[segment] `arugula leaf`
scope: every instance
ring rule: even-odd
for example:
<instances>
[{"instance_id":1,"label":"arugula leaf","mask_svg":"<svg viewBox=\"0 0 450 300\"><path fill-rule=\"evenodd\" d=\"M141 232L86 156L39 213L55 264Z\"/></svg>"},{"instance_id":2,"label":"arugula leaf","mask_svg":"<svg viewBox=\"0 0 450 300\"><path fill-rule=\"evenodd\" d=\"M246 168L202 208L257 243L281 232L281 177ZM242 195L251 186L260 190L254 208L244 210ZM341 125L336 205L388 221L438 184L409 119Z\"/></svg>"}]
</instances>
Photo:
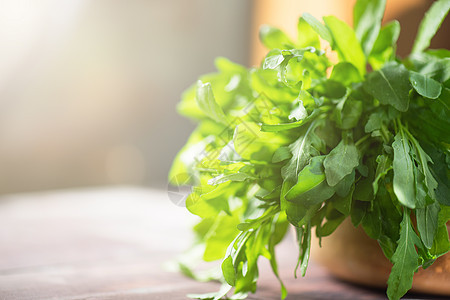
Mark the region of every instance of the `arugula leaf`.
<instances>
[{"instance_id":1,"label":"arugula leaf","mask_svg":"<svg viewBox=\"0 0 450 300\"><path fill-rule=\"evenodd\" d=\"M294 48L294 44L288 36L284 32L277 28L272 27L267 25L262 25L259 31L260 40L267 48L272 49L289 49Z\"/></svg>"},{"instance_id":2,"label":"arugula leaf","mask_svg":"<svg viewBox=\"0 0 450 300\"><path fill-rule=\"evenodd\" d=\"M368 60L374 70L377 70L383 67L383 65L395 59L396 43L398 39L400 32L400 24L396 19L382 27L377 38L369 55Z\"/></svg>"},{"instance_id":3,"label":"arugula leaf","mask_svg":"<svg viewBox=\"0 0 450 300\"><path fill-rule=\"evenodd\" d=\"M302 17L304 21L305 21L310 25L313 30L319 34L321 38L329 42L330 43L332 43L332 38L331 34L326 26L325 26L319 21L314 17L308 13L303 13Z\"/></svg>"},{"instance_id":4,"label":"arugula leaf","mask_svg":"<svg viewBox=\"0 0 450 300\"><path fill-rule=\"evenodd\" d=\"M432 247L435 235L436 235L438 224L438 214L440 210L440 205L436 202L429 205L424 208L419 208L416 210L417 228L420 234L420 236L425 246L429 249Z\"/></svg>"},{"instance_id":5,"label":"arugula leaf","mask_svg":"<svg viewBox=\"0 0 450 300\"><path fill-rule=\"evenodd\" d=\"M381 179L387 175L389 171L393 169L393 167L391 159L387 156L383 154L379 155L376 159L377 165L375 176L375 178L372 185L373 189L374 195L376 195L378 191L378 185Z\"/></svg>"},{"instance_id":6,"label":"arugula leaf","mask_svg":"<svg viewBox=\"0 0 450 300\"><path fill-rule=\"evenodd\" d=\"M331 235L336 229L344 220L345 216L340 213L336 210L331 210L330 208L330 210L326 212L326 221L323 225L317 226L316 233L318 235L321 237L325 237Z\"/></svg>"},{"instance_id":7,"label":"arugula leaf","mask_svg":"<svg viewBox=\"0 0 450 300\"><path fill-rule=\"evenodd\" d=\"M309 260L311 243L311 225L309 224L305 226L300 228L296 227L297 238L298 244L299 242L299 247L300 251L298 261L294 271L294 275L296 279L297 277L297 270L300 265L300 269L302 277L306 276L306 272Z\"/></svg>"},{"instance_id":8,"label":"arugula leaf","mask_svg":"<svg viewBox=\"0 0 450 300\"><path fill-rule=\"evenodd\" d=\"M196 97L198 106L202 109L205 114L211 118L225 125L229 125L227 119L221 107L217 103L214 98L212 90L210 83L203 83L200 81L198 81L197 90L197 95Z\"/></svg>"},{"instance_id":9,"label":"arugula leaf","mask_svg":"<svg viewBox=\"0 0 450 300\"><path fill-rule=\"evenodd\" d=\"M345 98L339 102L336 106L335 114L333 116L338 128L345 130L352 129L357 125L363 110L363 105L362 101Z\"/></svg>"},{"instance_id":10,"label":"arugula leaf","mask_svg":"<svg viewBox=\"0 0 450 300\"><path fill-rule=\"evenodd\" d=\"M355 187L356 186L352 185L347 195L341 197L337 191L336 194L332 199L333 203L333 207L335 208L344 215L347 216L350 214L351 210L352 202L352 198Z\"/></svg>"},{"instance_id":11,"label":"arugula leaf","mask_svg":"<svg viewBox=\"0 0 450 300\"><path fill-rule=\"evenodd\" d=\"M326 25L331 35L333 41L332 45L333 49L337 51L340 60L350 62L357 68L361 75L364 75L366 72L366 60L360 44L356 36L354 31L344 22L340 20L333 16L323 17Z\"/></svg>"},{"instance_id":12,"label":"arugula leaf","mask_svg":"<svg viewBox=\"0 0 450 300\"><path fill-rule=\"evenodd\" d=\"M323 171L323 166L322 164L325 157L317 156L311 159L310 163L301 170L298 174L298 179L297 183L292 187L286 195L286 199L290 200L296 198L301 194L306 192L316 187L324 181L325 181L325 174Z\"/></svg>"},{"instance_id":13,"label":"arugula leaf","mask_svg":"<svg viewBox=\"0 0 450 300\"><path fill-rule=\"evenodd\" d=\"M386 3L386 0L358 0L355 5L353 11L353 22L355 29L355 33L358 39L361 43L361 45L366 56L369 55L378 36L380 29Z\"/></svg>"},{"instance_id":14,"label":"arugula leaf","mask_svg":"<svg viewBox=\"0 0 450 300\"><path fill-rule=\"evenodd\" d=\"M409 153L410 151L409 141L403 133L402 131L396 135L392 144L392 147L394 151L393 170L394 170L393 187L394 192L398 199L401 204L407 207L411 208L415 208L415 197L416 199L414 184L414 178L413 163Z\"/></svg>"},{"instance_id":15,"label":"arugula leaf","mask_svg":"<svg viewBox=\"0 0 450 300\"><path fill-rule=\"evenodd\" d=\"M314 30L303 17L300 17L298 23L297 28L298 32L297 45L299 48L312 47L319 49L320 47L320 42L319 38L317 34Z\"/></svg>"},{"instance_id":16,"label":"arugula leaf","mask_svg":"<svg viewBox=\"0 0 450 300\"><path fill-rule=\"evenodd\" d=\"M415 246L420 244L420 240L415 233L411 225L409 212L406 208L403 213L403 219L401 223L400 237L397 243L397 248L392 257L393 266L388 281L387 296L392 300L399 299L411 288L412 284L413 275L419 266L418 262L419 258Z\"/></svg>"},{"instance_id":17,"label":"arugula leaf","mask_svg":"<svg viewBox=\"0 0 450 300\"><path fill-rule=\"evenodd\" d=\"M367 211L363 218L362 222L362 226L367 235L373 239L377 240L380 238L382 231L382 226L381 217L382 217L380 209L379 204L376 200L375 202L374 200L372 209Z\"/></svg>"},{"instance_id":18,"label":"arugula leaf","mask_svg":"<svg viewBox=\"0 0 450 300\"><path fill-rule=\"evenodd\" d=\"M345 176L335 187L334 185L334 189L336 192L336 194L342 197L345 197L349 193L352 188L353 184L354 185L356 173L354 169L350 174Z\"/></svg>"},{"instance_id":19,"label":"arugula leaf","mask_svg":"<svg viewBox=\"0 0 450 300\"><path fill-rule=\"evenodd\" d=\"M430 171L436 180L438 184L435 193L437 201L442 205L446 206L450 206L450 181L448 171L448 157L444 154L439 151L433 150L435 151L427 151L433 159L434 163L431 167Z\"/></svg>"},{"instance_id":20,"label":"arugula leaf","mask_svg":"<svg viewBox=\"0 0 450 300\"><path fill-rule=\"evenodd\" d=\"M242 158L247 159L262 160L266 161L271 159L278 146L284 146L284 140L282 137L270 132L264 132L260 131L260 126L253 122L243 122L236 126L233 138L234 147L236 151Z\"/></svg>"},{"instance_id":21,"label":"arugula leaf","mask_svg":"<svg viewBox=\"0 0 450 300\"><path fill-rule=\"evenodd\" d=\"M445 83L446 81L450 79L450 57L439 59L435 57L422 53L418 53L420 54L415 54L410 57L410 59L414 66L417 70L417 72L423 75L431 78L441 83Z\"/></svg>"},{"instance_id":22,"label":"arugula leaf","mask_svg":"<svg viewBox=\"0 0 450 300\"><path fill-rule=\"evenodd\" d=\"M450 206L441 206L438 216L438 226L435 238L434 237L433 245L429 252L438 257L450 251L450 246L449 233L446 224L450 219Z\"/></svg>"},{"instance_id":23,"label":"arugula leaf","mask_svg":"<svg viewBox=\"0 0 450 300\"><path fill-rule=\"evenodd\" d=\"M424 18L419 26L418 34L417 35L411 52L414 53L422 52L424 50L428 47L432 38L435 34L439 28L448 13L450 9L450 0L439 0L434 2L426 14Z\"/></svg>"},{"instance_id":24,"label":"arugula leaf","mask_svg":"<svg viewBox=\"0 0 450 300\"><path fill-rule=\"evenodd\" d=\"M442 89L442 87L439 82L438 82L430 77L424 75L416 72L410 72L410 80L411 84L418 93L423 96L431 99L435 99L439 97L441 93Z\"/></svg>"},{"instance_id":25,"label":"arugula leaf","mask_svg":"<svg viewBox=\"0 0 450 300\"><path fill-rule=\"evenodd\" d=\"M238 173L233 173L225 175L226 174L221 174L209 180L208 183L210 185L216 185L229 181L244 181L248 179L256 179L256 177L250 174L242 172L236 172Z\"/></svg>"},{"instance_id":26,"label":"arugula leaf","mask_svg":"<svg viewBox=\"0 0 450 300\"><path fill-rule=\"evenodd\" d=\"M387 119L387 115L385 111L381 110L382 111L377 111L371 114L368 119L364 129L366 133L370 133L376 130L380 130L382 126L384 121Z\"/></svg>"},{"instance_id":27,"label":"arugula leaf","mask_svg":"<svg viewBox=\"0 0 450 300\"><path fill-rule=\"evenodd\" d=\"M281 299L285 299L287 295L287 290L282 281L279 275L275 252L275 247L283 238L287 231L288 227L288 223L286 219L286 214L281 213L274 217L272 224L272 233L269 238L268 249L270 253L270 261L271 267L280 284L281 295Z\"/></svg>"},{"instance_id":28,"label":"arugula leaf","mask_svg":"<svg viewBox=\"0 0 450 300\"><path fill-rule=\"evenodd\" d=\"M345 86L349 86L353 83L361 82L363 79L358 70L354 65L348 62L340 62L334 66L332 72L330 76L330 79L341 83Z\"/></svg>"},{"instance_id":29,"label":"arugula leaf","mask_svg":"<svg viewBox=\"0 0 450 300\"><path fill-rule=\"evenodd\" d=\"M444 224L445 225L440 225L438 226L433 244L429 252L437 257L441 256L449 252L450 250L450 246L449 233L446 225Z\"/></svg>"},{"instance_id":30,"label":"arugula leaf","mask_svg":"<svg viewBox=\"0 0 450 300\"><path fill-rule=\"evenodd\" d=\"M399 111L404 112L408 110L409 104L409 93L410 87L408 70L402 65L391 63L381 69L371 73L367 77L367 81L363 84L366 91L381 102L382 104L391 105Z\"/></svg>"},{"instance_id":31,"label":"arugula leaf","mask_svg":"<svg viewBox=\"0 0 450 300\"><path fill-rule=\"evenodd\" d=\"M292 157L292 153L290 152L289 147L279 147L275 152L272 158L272 163L278 163L286 160L291 158Z\"/></svg>"},{"instance_id":32,"label":"arugula leaf","mask_svg":"<svg viewBox=\"0 0 450 300\"><path fill-rule=\"evenodd\" d=\"M234 267L233 262L233 260L231 256L228 256L222 263L221 268L225 279L229 285L234 286L236 283L236 276Z\"/></svg>"},{"instance_id":33,"label":"arugula leaf","mask_svg":"<svg viewBox=\"0 0 450 300\"><path fill-rule=\"evenodd\" d=\"M418 163L419 171L422 175L424 179L420 182L425 184L427 190L426 193L433 201L436 200L435 190L438 186L438 184L434 177L429 168L429 163L433 163L430 157L422 148L419 143L409 132L410 131L404 130L409 136L412 143L413 149L415 156L415 161Z\"/></svg>"},{"instance_id":34,"label":"arugula leaf","mask_svg":"<svg viewBox=\"0 0 450 300\"><path fill-rule=\"evenodd\" d=\"M292 158L290 160L282 169L282 175L285 181L289 181L296 182L298 174L302 170L305 165L309 163L309 160L312 155L317 154L317 150L313 146L313 141L316 137L315 138L314 130L317 126L317 122L312 122L308 127L302 128L302 132L297 140L289 146L289 148L292 154Z\"/></svg>"},{"instance_id":35,"label":"arugula leaf","mask_svg":"<svg viewBox=\"0 0 450 300\"><path fill-rule=\"evenodd\" d=\"M284 55L283 55L281 50L277 49L274 49L269 52L264 60L263 67L263 69L274 69L280 65L285 59Z\"/></svg>"},{"instance_id":36,"label":"arugula leaf","mask_svg":"<svg viewBox=\"0 0 450 300\"><path fill-rule=\"evenodd\" d=\"M331 186L334 186L340 182L343 178L351 173L359 164L359 153L356 147L352 141L344 141L342 140L326 157L323 164L325 169L326 179L327 183Z\"/></svg>"},{"instance_id":37,"label":"arugula leaf","mask_svg":"<svg viewBox=\"0 0 450 300\"><path fill-rule=\"evenodd\" d=\"M211 300L217 300L221 299L230 291L232 287L231 286L227 284L223 284L218 292L215 292L203 294L188 294L187 296L190 298L194 299Z\"/></svg>"},{"instance_id":38,"label":"arugula leaf","mask_svg":"<svg viewBox=\"0 0 450 300\"><path fill-rule=\"evenodd\" d=\"M285 195L286 200L298 203L307 206L316 205L330 198L335 193L334 189L327 185L323 168L323 164L324 156L316 156L311 159L310 163L301 170L298 174L298 181Z\"/></svg>"}]
</instances>

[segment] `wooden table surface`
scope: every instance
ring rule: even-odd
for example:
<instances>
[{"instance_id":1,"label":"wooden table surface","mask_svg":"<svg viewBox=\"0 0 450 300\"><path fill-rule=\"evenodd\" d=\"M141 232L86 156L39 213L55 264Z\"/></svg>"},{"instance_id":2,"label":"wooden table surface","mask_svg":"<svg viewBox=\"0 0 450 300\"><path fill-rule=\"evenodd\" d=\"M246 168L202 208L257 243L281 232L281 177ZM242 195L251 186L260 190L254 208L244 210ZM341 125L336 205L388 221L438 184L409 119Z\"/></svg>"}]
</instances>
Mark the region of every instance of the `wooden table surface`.
<instances>
[{"instance_id":1,"label":"wooden table surface","mask_svg":"<svg viewBox=\"0 0 450 300\"><path fill-rule=\"evenodd\" d=\"M195 219L186 210L171 203L166 192L130 187L71 190L4 196L0 200L0 299L187 299L186 294L216 291L220 285L216 283L199 283L166 269L164 265L188 247L191 239L190 227ZM386 299L384 292L353 285L334 279L321 267L312 262L305 278L293 279L293 269L296 263L297 251L292 238L286 238L277 250L281 275L289 291L288 299ZM260 259L261 271L258 292L248 299L279 299L279 287L266 260ZM437 299L418 295L408 295L405 299Z\"/></svg>"}]
</instances>

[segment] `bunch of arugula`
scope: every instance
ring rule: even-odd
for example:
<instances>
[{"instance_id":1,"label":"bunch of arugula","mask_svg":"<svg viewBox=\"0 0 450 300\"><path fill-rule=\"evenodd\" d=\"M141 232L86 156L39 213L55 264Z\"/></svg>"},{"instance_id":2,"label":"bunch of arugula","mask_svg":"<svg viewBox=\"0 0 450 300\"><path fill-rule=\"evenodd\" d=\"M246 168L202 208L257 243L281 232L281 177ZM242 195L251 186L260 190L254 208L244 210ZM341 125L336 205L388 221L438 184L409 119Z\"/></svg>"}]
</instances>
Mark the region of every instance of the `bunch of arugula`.
<instances>
[{"instance_id":1,"label":"bunch of arugula","mask_svg":"<svg viewBox=\"0 0 450 300\"><path fill-rule=\"evenodd\" d=\"M279 279L274 247L284 238L290 223L296 229L300 253L297 267L304 277L307 268L313 227L318 238L329 236L348 216L355 227L361 225L369 237L377 240L385 255L393 264L386 291L390 299L398 299L411 288L413 275L421 267L426 268L450 249L449 236L446 225L450 217L449 149L450 141L450 50L427 50L430 42L450 9L450 0L436 1L423 19L410 56L403 60L395 56L400 27L397 20L381 26L386 0L358 0L354 8L354 29L333 16L323 17L324 24L307 13L298 20L298 39L293 40L276 28L265 26L260 31L261 42L270 49L260 67L248 69L222 58L215 61L219 72L201 77L197 84L186 91L178 108L181 114L197 120L199 124L175 160L169 176L173 183L188 183L195 186L186 201L188 210L202 219L194 228L205 261L221 260L223 288L217 293L192 296L205 299L221 299L234 287L233 299L245 298L247 294L255 292L258 275L258 259L261 255L269 260L274 273ZM321 49L327 43L337 53L338 61L333 64ZM280 279L282 299L288 294ZM195 276L185 265L185 273ZM369 63L372 71L367 73Z\"/></svg>"}]
</instances>

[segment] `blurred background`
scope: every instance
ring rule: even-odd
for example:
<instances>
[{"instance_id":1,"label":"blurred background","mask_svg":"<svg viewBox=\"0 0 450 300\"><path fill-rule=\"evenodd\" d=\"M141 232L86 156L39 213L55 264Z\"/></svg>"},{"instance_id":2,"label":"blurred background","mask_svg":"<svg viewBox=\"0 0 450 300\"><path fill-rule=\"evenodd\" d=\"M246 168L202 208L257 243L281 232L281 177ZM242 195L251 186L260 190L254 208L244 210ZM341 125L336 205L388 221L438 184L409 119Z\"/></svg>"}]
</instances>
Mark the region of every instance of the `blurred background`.
<instances>
[{"instance_id":1,"label":"blurred background","mask_svg":"<svg viewBox=\"0 0 450 300\"><path fill-rule=\"evenodd\" d=\"M214 71L214 57L223 56L243 65L250 66L258 64L265 51L256 39L259 26L266 23L280 27L292 35L296 35L296 22L301 13L307 11L318 17L333 14L351 23L353 1L317 0L313 1L289 0L232 0L222 1L200 0L128 0L96 0L42 0L38 1L6 0L0 3L0 194L85 186L127 184L148 186L167 189L167 175L173 158L184 143L195 124L177 115L175 108L182 92L202 74ZM401 22L402 32L399 42L399 55L408 53L424 12L434 1L426 0L387 0L386 21L396 18ZM449 48L449 25L447 21L431 46Z\"/></svg>"}]
</instances>

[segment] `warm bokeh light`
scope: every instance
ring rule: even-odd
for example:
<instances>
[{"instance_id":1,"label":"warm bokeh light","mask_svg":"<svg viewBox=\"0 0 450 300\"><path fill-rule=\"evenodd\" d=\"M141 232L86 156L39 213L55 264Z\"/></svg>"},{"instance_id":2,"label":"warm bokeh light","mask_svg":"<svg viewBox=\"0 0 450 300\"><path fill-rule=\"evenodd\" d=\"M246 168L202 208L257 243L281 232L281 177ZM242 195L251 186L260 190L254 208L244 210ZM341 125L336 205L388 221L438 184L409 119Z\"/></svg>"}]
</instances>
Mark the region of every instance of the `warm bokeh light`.
<instances>
[{"instance_id":1,"label":"warm bokeh light","mask_svg":"<svg viewBox=\"0 0 450 300\"><path fill-rule=\"evenodd\" d=\"M171 161L194 127L193 123L177 115L175 107L183 90L196 81L198 75L214 71L214 59L218 56L225 56L242 64L247 64L250 3L236 0L216 4L205 0L188 1L88 1L80 0L58 1L1 1L0 4L0 141L0 193L6 193L89 185L120 184L139 184L164 187Z\"/></svg>"}]
</instances>

